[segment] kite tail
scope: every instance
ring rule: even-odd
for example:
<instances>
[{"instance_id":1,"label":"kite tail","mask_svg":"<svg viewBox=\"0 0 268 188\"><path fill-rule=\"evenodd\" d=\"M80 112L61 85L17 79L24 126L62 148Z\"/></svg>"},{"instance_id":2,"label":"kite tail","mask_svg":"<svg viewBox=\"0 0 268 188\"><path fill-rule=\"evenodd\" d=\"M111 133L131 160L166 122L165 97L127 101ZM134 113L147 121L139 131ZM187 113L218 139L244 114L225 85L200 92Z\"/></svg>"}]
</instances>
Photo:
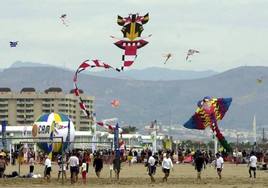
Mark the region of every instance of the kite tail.
<instances>
[{"instance_id":1,"label":"kite tail","mask_svg":"<svg viewBox=\"0 0 268 188\"><path fill-rule=\"evenodd\" d=\"M232 149L228 142L227 142L225 138L220 131L218 127L217 123L213 123L215 124L212 126L213 133L214 131L218 140L222 146L226 151L226 152L230 153L228 152L232 152Z\"/></svg>"}]
</instances>

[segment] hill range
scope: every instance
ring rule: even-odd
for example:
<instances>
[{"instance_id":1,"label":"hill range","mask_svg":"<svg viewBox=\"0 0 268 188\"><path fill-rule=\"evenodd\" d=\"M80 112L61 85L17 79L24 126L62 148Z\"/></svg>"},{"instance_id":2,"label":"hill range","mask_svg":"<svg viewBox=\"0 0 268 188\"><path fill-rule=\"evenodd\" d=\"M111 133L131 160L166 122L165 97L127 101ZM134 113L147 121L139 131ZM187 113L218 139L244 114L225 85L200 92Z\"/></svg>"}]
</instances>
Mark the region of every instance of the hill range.
<instances>
[{"instance_id":1,"label":"hill range","mask_svg":"<svg viewBox=\"0 0 268 188\"><path fill-rule=\"evenodd\" d=\"M121 123L138 127L142 125L149 124L151 121L156 120L164 125L175 124L180 125L187 121L194 112L196 108L196 103L205 96L224 97L232 97L233 101L231 106L225 117L219 124L225 128L251 129L252 120L255 113L258 123L264 126L268 125L267 110L268 105L267 101L268 97L268 67L251 67L245 66L229 70L222 73L217 73L213 72L207 73L208 77L194 75L195 79L184 77L184 80L164 80L157 78L153 78L151 82L149 77L144 80L135 80L129 76L125 76L128 79L96 76L85 74L79 75L79 86L86 94L95 96L95 108L98 119L117 117L120 119ZM73 87L72 79L74 74L74 71L48 66L16 66L5 69L0 72L0 87L8 87L15 91L19 91L24 87L33 87L38 91L43 91L50 87L61 87L65 92L69 92ZM114 99L119 99L121 104L118 109L112 108L110 102ZM159 75L159 69L155 69L154 75ZM261 83L255 80L262 78ZM142 73L148 75L146 71Z\"/></svg>"}]
</instances>

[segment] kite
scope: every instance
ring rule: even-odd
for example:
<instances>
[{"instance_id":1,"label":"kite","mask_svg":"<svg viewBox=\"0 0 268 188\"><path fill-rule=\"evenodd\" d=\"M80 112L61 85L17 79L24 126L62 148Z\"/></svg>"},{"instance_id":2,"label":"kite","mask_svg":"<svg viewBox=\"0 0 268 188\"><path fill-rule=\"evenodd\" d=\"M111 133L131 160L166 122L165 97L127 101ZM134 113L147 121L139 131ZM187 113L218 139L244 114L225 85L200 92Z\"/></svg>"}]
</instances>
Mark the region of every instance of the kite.
<instances>
[{"instance_id":1,"label":"kite","mask_svg":"<svg viewBox=\"0 0 268 188\"><path fill-rule=\"evenodd\" d=\"M258 79L255 81L259 84L261 84L263 80L262 79Z\"/></svg>"},{"instance_id":2,"label":"kite","mask_svg":"<svg viewBox=\"0 0 268 188\"><path fill-rule=\"evenodd\" d=\"M186 60L187 61L188 60L190 56L194 55L196 53L201 53L197 50L193 49L189 49L187 53Z\"/></svg>"},{"instance_id":3,"label":"kite","mask_svg":"<svg viewBox=\"0 0 268 188\"><path fill-rule=\"evenodd\" d=\"M215 98L205 97L203 100L198 102L198 107L195 113L183 126L189 129L193 129L204 130L205 128L210 127L215 134L221 144L226 150L227 152L231 152L232 150L231 146L228 143L220 131L218 127L217 121L222 119L227 111L232 102L232 98Z\"/></svg>"},{"instance_id":4,"label":"kite","mask_svg":"<svg viewBox=\"0 0 268 188\"><path fill-rule=\"evenodd\" d=\"M10 47L16 47L18 45L18 41L10 41Z\"/></svg>"},{"instance_id":5,"label":"kite","mask_svg":"<svg viewBox=\"0 0 268 188\"><path fill-rule=\"evenodd\" d=\"M149 13L143 16L141 16L137 13L138 14L129 14L129 16L124 18L118 15L117 21L118 25L122 26L123 39L119 39L112 36L111 37L117 40L114 44L121 49L124 50L124 55L122 55L122 57L123 65L119 68L115 69L118 71L122 71L126 67L130 67L134 62L137 56L137 49L141 48L148 44L149 43L143 39L147 38L148 37L143 38L142 39L141 34L144 29L143 30L143 25L147 23L149 20ZM150 37L151 35L147 36Z\"/></svg>"},{"instance_id":6,"label":"kite","mask_svg":"<svg viewBox=\"0 0 268 188\"><path fill-rule=\"evenodd\" d=\"M163 56L166 58L164 64L166 64L166 63L172 56L172 54L170 53L166 54Z\"/></svg>"},{"instance_id":7,"label":"kite","mask_svg":"<svg viewBox=\"0 0 268 188\"><path fill-rule=\"evenodd\" d=\"M74 83L74 92L75 96L79 98L79 104L80 108L89 119L93 119L93 113L89 111L86 107L86 105L80 95L81 90L78 87L78 74L85 70L89 68L99 68L110 69L114 69L113 67L108 64L104 63L99 60L86 60L82 62L76 71L73 79ZM113 132L115 129L115 125L112 125L111 121L116 121L113 119L109 119L107 120L103 120L99 122L96 124L106 129L110 132ZM122 130L119 129L119 133L121 131L122 133Z\"/></svg>"},{"instance_id":8,"label":"kite","mask_svg":"<svg viewBox=\"0 0 268 188\"><path fill-rule=\"evenodd\" d=\"M116 118L110 118L112 119L107 119L100 121L96 122L97 125L107 130L109 131L107 132L113 133L116 127L116 125L118 121L118 119ZM123 131L120 127L119 129L119 133L122 133Z\"/></svg>"},{"instance_id":9,"label":"kite","mask_svg":"<svg viewBox=\"0 0 268 188\"><path fill-rule=\"evenodd\" d=\"M263 81L264 77L262 75L261 77L256 79L257 84L261 84Z\"/></svg>"},{"instance_id":10,"label":"kite","mask_svg":"<svg viewBox=\"0 0 268 188\"><path fill-rule=\"evenodd\" d=\"M60 17L61 20L63 24L67 27L68 27L68 24L66 23L67 19L66 21L67 17L67 14L62 14Z\"/></svg>"},{"instance_id":11,"label":"kite","mask_svg":"<svg viewBox=\"0 0 268 188\"><path fill-rule=\"evenodd\" d=\"M120 105L120 101L117 99L113 99L115 100L112 100L111 104L113 108L118 108Z\"/></svg>"},{"instance_id":12,"label":"kite","mask_svg":"<svg viewBox=\"0 0 268 188\"><path fill-rule=\"evenodd\" d=\"M74 91L75 96L79 97L79 105L80 107L87 117L92 119L93 117L91 112L87 109L85 104L83 100L80 95L80 91L78 87L78 74L87 69L88 68L99 68L110 69L114 69L114 68L107 64L100 61L101 60L94 59L96 60L86 60L82 62L76 71L73 79L75 88Z\"/></svg>"}]
</instances>

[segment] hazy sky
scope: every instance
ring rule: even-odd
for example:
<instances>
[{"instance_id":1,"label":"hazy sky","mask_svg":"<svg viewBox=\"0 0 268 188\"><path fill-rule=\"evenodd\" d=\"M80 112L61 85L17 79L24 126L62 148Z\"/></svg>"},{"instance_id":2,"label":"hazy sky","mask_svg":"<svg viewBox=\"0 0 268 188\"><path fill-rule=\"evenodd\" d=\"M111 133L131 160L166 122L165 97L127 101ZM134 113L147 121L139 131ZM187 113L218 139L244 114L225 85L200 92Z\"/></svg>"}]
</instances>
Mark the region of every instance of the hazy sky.
<instances>
[{"instance_id":1,"label":"hazy sky","mask_svg":"<svg viewBox=\"0 0 268 188\"><path fill-rule=\"evenodd\" d=\"M138 57L131 69L140 69L154 66L174 69L203 70L211 69L221 71L244 65L261 65L265 66L268 59L268 0L262 0L135 0L8 0L1 0L0 13L0 68L6 68L16 60L44 63L75 69L82 61L88 58L92 59L97 58L118 67L121 66L121 56L123 52L113 44L114 40L108 36L113 35L122 38L121 28L116 24L117 14L124 17L131 13L150 14L150 20L144 27L143 35L152 34L148 45L138 51ZM191 62L185 62L186 53L189 48L199 49L201 53L193 57ZM69 27L65 27L59 19L60 15L66 13ZM165 66L163 54L171 52L174 56ZM9 48L9 41L19 41L18 47L14 48Z\"/></svg>"}]
</instances>

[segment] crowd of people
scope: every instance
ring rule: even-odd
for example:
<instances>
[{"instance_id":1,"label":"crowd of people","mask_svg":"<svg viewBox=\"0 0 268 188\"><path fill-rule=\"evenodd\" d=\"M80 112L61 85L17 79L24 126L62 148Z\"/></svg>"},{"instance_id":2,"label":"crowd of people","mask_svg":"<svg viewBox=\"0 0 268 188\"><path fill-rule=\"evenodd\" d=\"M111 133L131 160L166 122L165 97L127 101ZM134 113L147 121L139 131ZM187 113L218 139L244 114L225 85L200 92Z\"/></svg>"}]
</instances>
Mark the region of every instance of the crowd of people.
<instances>
[{"instance_id":1,"label":"crowd of people","mask_svg":"<svg viewBox=\"0 0 268 188\"><path fill-rule=\"evenodd\" d=\"M115 153L111 150L99 150L92 153L91 151L84 151L74 150L67 153L63 156L59 154L55 154L52 158L46 154L39 154L38 158L30 149L26 162L29 166L29 173L26 177L34 177L35 164L40 163L44 165L44 173L43 177L49 182L51 178L52 164L56 164L58 167L58 180L67 178L66 171L70 169L70 180L72 184L77 183L79 174L81 174L83 184L87 182L87 175L89 172L89 165L92 165L95 171L96 177L101 178L101 172L105 164L109 164L110 168L110 178L114 170L115 175L119 177L120 169L115 168ZM212 152L208 152L201 150L194 151L196 152L179 150L176 152L169 150L164 151L160 150L154 153L150 149L138 150L131 149L120 153L120 163L125 162L130 166L134 163L143 163L145 166L152 183L155 182L154 176L159 166L163 174L162 182L166 182L167 181L174 164L184 163L183 162L182 154L184 158L190 155L193 157L191 162L194 166L197 173L197 180L201 180L201 175L203 171L209 163L214 166L220 180L222 177L222 172L224 164L228 157L225 153L218 153L214 156ZM249 168L249 178L256 178L256 173L258 158L255 152L251 152L249 157L247 153L243 153L248 157L244 160L248 162ZM8 156L4 151L0 151L0 178L7 177L4 172L8 164ZM11 164L15 164L12 159ZM19 162L25 162L24 160Z\"/></svg>"}]
</instances>

